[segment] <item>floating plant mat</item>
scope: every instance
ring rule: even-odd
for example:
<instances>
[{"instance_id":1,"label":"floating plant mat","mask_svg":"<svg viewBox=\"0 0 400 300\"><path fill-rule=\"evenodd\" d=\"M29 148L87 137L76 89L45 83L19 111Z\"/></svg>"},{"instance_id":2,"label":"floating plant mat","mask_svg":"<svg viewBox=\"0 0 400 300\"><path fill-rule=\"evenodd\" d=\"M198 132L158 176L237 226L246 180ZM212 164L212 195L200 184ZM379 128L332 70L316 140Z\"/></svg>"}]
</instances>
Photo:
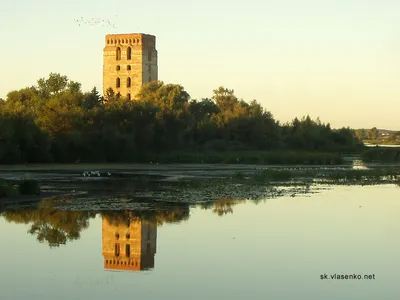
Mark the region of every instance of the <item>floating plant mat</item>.
<instances>
[{"instance_id":1,"label":"floating plant mat","mask_svg":"<svg viewBox=\"0 0 400 300\"><path fill-rule=\"evenodd\" d=\"M97 211L108 210L146 210L159 209L165 207L169 209L175 206L179 206L183 204L194 204L217 201L220 199L241 199L258 200L276 198L285 196L289 196L293 197L301 195L307 195L318 192L320 189L324 189L327 187L317 186L284 186L280 187L270 186L250 186L239 184L227 184L225 185L211 187L181 188L172 187L157 191L142 191L130 194L122 195L76 196L55 198L54 204L55 208L63 210L93 210Z\"/></svg>"}]
</instances>

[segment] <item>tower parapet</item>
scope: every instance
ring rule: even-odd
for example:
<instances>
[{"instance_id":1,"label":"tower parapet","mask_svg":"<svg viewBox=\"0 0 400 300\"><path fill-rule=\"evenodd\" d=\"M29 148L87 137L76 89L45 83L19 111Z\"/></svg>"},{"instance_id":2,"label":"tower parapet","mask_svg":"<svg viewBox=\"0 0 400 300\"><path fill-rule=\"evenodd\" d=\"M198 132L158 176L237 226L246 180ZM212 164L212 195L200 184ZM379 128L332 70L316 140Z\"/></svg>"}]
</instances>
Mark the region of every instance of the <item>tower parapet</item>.
<instances>
[{"instance_id":1,"label":"tower parapet","mask_svg":"<svg viewBox=\"0 0 400 300\"><path fill-rule=\"evenodd\" d=\"M105 40L106 47L107 46L111 46L116 45L127 46L131 45L132 46L141 46L151 48L156 48L156 37L152 35L136 33L131 33L133 34L110 34L106 35Z\"/></svg>"}]
</instances>

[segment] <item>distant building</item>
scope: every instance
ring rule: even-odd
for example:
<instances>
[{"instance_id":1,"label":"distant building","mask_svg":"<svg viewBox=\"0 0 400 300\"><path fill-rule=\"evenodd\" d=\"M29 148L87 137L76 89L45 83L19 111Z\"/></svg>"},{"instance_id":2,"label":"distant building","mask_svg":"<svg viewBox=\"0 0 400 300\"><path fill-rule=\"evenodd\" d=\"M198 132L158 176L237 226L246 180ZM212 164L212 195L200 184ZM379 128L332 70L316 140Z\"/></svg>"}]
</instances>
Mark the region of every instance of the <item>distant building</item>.
<instances>
[{"instance_id":1,"label":"distant building","mask_svg":"<svg viewBox=\"0 0 400 300\"><path fill-rule=\"evenodd\" d=\"M121 96L129 99L133 99L144 84L153 81L158 80L158 54L156 48L156 37L152 35L137 33L132 34L110 34L105 36L105 44L103 58L103 96L108 89L112 88L116 94L120 93Z\"/></svg>"},{"instance_id":2,"label":"distant building","mask_svg":"<svg viewBox=\"0 0 400 300\"><path fill-rule=\"evenodd\" d=\"M156 250L157 230L157 226L148 222L137 219L133 220L126 218L125 222L120 222L117 224L112 224L107 218L103 216L102 223L102 253L104 260L104 268L111 270L146 270L154 267L154 261Z\"/></svg>"}]
</instances>

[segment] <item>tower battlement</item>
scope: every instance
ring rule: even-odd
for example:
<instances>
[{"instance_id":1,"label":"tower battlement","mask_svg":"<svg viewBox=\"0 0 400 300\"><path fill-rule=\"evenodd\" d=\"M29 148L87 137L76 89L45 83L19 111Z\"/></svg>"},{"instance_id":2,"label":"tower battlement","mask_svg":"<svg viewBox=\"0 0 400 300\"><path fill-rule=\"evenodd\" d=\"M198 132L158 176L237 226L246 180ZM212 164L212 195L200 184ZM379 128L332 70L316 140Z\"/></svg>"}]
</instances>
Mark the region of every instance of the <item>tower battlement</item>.
<instances>
[{"instance_id":1,"label":"tower battlement","mask_svg":"<svg viewBox=\"0 0 400 300\"><path fill-rule=\"evenodd\" d=\"M155 48L156 44L156 37L153 35L138 33L133 33L129 34L110 34L106 35L105 40L106 47L107 46L113 46L117 45L124 46L138 46L151 47Z\"/></svg>"}]
</instances>

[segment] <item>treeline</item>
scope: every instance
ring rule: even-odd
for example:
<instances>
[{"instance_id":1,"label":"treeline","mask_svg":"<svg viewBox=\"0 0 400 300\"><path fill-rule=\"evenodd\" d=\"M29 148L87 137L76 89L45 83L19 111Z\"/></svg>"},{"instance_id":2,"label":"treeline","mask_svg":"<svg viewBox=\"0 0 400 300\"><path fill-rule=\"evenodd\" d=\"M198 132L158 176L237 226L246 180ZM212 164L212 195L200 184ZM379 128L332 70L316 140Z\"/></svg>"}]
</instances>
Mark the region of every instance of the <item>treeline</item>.
<instances>
[{"instance_id":1,"label":"treeline","mask_svg":"<svg viewBox=\"0 0 400 300\"><path fill-rule=\"evenodd\" d=\"M334 130L327 124L314 120L307 116L282 125L255 100L248 103L235 97L234 91L221 87L215 90L211 99L193 100L181 85L168 84L158 81L145 84L134 102L115 94L111 89L102 97L95 88L88 92L82 92L80 84L59 74L51 73L49 77L38 80L37 85L15 91L9 92L5 101L0 100L0 164L58 162L66 163L77 162L141 162L150 153L201 153L213 151L287 151L344 152L356 151L362 144L356 137L354 131L348 128Z\"/></svg>"},{"instance_id":2,"label":"treeline","mask_svg":"<svg viewBox=\"0 0 400 300\"><path fill-rule=\"evenodd\" d=\"M396 145L400 144L400 131L394 131L380 130L375 127L374 127L370 129L359 129L355 130L356 138L360 140L364 141L367 143L375 144L390 145Z\"/></svg>"}]
</instances>

